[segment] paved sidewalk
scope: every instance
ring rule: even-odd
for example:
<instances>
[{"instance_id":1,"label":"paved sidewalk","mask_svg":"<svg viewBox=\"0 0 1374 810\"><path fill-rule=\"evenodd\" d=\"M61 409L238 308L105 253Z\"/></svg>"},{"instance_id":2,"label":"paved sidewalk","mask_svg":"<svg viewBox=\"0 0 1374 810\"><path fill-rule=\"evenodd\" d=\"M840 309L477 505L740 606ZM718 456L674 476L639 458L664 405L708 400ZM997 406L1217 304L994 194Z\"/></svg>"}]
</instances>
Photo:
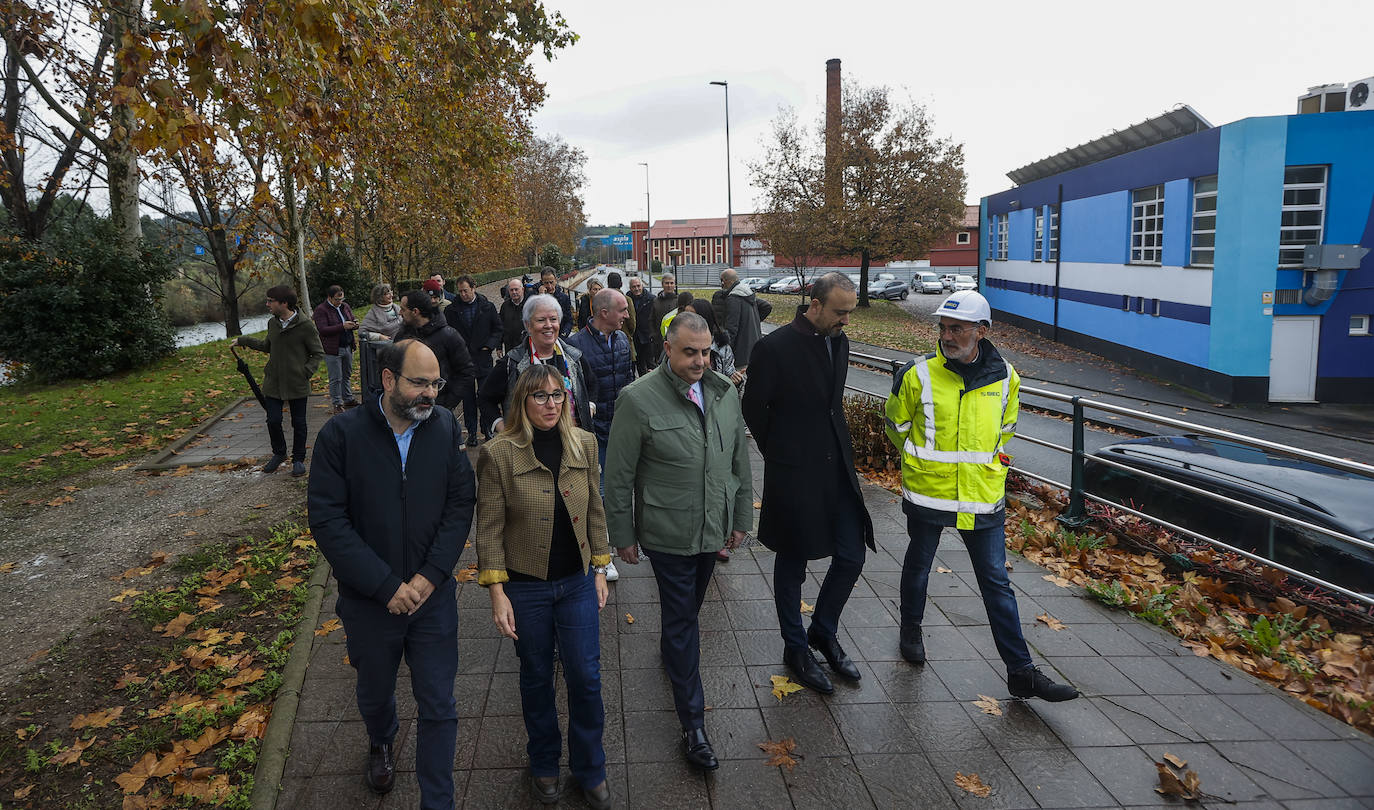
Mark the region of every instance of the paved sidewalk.
<instances>
[{"instance_id":1,"label":"paved sidewalk","mask_svg":"<svg viewBox=\"0 0 1374 810\"><path fill-rule=\"evenodd\" d=\"M602 659L609 780L618 806L640 808L1088 807L1181 806L1158 795L1154 763L1170 752L1199 774L1207 806L1356 808L1374 806L1374 748L1370 738L1225 665L1195 656L1163 631L1041 579L1046 571L1012 556L1022 622L1038 663L1081 688L1085 697L1063 704L1010 700L966 553L952 532L942 542L937 563L953 572L932 574L926 633L931 662L918 669L898 657L897 591L906 538L899 500L884 489L863 485L879 542L843 616L840 640L864 674L860 685L840 683L829 698L805 690L779 701L770 694L769 675L785 674L771 594L772 554L756 544L718 567L701 615L707 727L723 766L709 777L690 771L683 763L669 688L659 663L657 593L649 564L622 566L602 618ZM401 672L397 789L380 800L362 785L366 738L353 700L354 674L345 661L342 629L314 641L277 809L418 807L413 745L414 705ZM525 745L513 644L500 638L491 622L487 594L474 583L459 584L459 744L454 766L460 808L537 808L524 782ZM794 737L798 764L792 772L767 765L757 742ZM977 773L993 790L982 800L954 786L957 771ZM987 716L971 703L981 694L1002 699L1003 716ZM816 564L802 598L814 603L825 561ZM1033 619L1045 611L1069 625L1058 633ZM574 787L560 806L585 806ZM334 618L332 587L319 621ZM466 549L461 564L476 560L474 550Z\"/></svg>"}]
</instances>

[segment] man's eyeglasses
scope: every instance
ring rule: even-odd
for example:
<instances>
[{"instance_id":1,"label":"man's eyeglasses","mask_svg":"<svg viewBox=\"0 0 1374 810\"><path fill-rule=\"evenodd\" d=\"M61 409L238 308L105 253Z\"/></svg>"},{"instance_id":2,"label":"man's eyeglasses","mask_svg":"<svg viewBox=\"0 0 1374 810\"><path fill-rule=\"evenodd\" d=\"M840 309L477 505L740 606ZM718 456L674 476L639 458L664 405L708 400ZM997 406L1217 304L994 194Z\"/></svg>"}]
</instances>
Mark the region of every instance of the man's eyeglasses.
<instances>
[{"instance_id":1,"label":"man's eyeglasses","mask_svg":"<svg viewBox=\"0 0 1374 810\"><path fill-rule=\"evenodd\" d=\"M434 388L436 392L440 391L446 386L447 380L440 378L432 380L421 378L414 378L402 375L400 376L412 385L417 387L426 389L430 387Z\"/></svg>"},{"instance_id":2,"label":"man's eyeglasses","mask_svg":"<svg viewBox=\"0 0 1374 810\"><path fill-rule=\"evenodd\" d=\"M939 334L957 337L977 328L977 325L967 324L953 325L937 324Z\"/></svg>"},{"instance_id":3,"label":"man's eyeglasses","mask_svg":"<svg viewBox=\"0 0 1374 810\"><path fill-rule=\"evenodd\" d=\"M566 397L566 392L561 389L550 392L540 391L534 392L529 395L538 405L544 405L551 401L557 404L563 403Z\"/></svg>"}]
</instances>

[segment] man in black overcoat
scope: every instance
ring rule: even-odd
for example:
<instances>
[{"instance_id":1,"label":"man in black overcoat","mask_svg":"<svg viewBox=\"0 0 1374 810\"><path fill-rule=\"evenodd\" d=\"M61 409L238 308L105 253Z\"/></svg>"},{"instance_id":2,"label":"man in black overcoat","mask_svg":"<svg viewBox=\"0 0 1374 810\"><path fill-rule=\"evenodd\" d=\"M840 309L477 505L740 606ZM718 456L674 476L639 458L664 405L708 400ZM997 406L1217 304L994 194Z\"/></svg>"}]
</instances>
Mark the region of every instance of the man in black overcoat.
<instances>
[{"instance_id":1,"label":"man in black overcoat","mask_svg":"<svg viewBox=\"0 0 1374 810\"><path fill-rule=\"evenodd\" d=\"M872 523L862 499L854 465L852 442L842 406L848 359L848 340L842 330L857 302L855 283L840 273L828 273L814 283L809 306L799 307L795 320L762 338L754 347L742 404L744 418L765 460L764 488L758 532L759 541L775 552L774 595L784 647L783 660L798 683L828 695L834 687L810 653L809 646L819 650L833 673L855 682L862 676L836 640L840 614L862 571L866 546L874 547ZM802 585L809 560L831 557L808 630L803 628L800 609Z\"/></svg>"}]
</instances>

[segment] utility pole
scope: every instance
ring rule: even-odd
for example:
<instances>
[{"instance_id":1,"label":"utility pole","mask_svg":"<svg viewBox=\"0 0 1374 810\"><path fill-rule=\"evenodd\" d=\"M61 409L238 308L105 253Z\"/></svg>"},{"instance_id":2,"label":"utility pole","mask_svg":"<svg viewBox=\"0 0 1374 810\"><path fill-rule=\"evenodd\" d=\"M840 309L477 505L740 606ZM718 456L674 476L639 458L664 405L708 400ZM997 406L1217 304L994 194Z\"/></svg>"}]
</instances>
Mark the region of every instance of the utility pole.
<instances>
[{"instance_id":1,"label":"utility pole","mask_svg":"<svg viewBox=\"0 0 1374 810\"><path fill-rule=\"evenodd\" d=\"M653 293L652 278L651 233L652 224L650 204L649 166L647 162L640 162L639 165L643 166L645 170L646 192L646 223L644 272L648 282L647 286L650 293Z\"/></svg>"}]
</instances>

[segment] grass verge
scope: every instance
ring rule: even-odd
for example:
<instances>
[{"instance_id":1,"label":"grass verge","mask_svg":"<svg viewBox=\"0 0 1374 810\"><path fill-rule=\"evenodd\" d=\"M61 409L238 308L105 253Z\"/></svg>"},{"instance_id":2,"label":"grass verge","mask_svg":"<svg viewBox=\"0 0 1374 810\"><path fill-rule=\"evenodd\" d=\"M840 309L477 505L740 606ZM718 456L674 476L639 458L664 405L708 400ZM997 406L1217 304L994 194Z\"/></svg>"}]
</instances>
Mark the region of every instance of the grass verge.
<instances>
[{"instance_id":1,"label":"grass verge","mask_svg":"<svg viewBox=\"0 0 1374 810\"><path fill-rule=\"evenodd\" d=\"M241 397L251 393L223 339L186 348L144 369L95 380L74 380L48 385L23 384L4 387L0 407L0 489L25 484L40 484L148 453L182 435L185 431ZM238 350L260 383L266 355L252 350ZM321 393L328 387L323 362L311 385Z\"/></svg>"},{"instance_id":2,"label":"grass verge","mask_svg":"<svg viewBox=\"0 0 1374 810\"><path fill-rule=\"evenodd\" d=\"M5 807L66 808L126 807L152 808L206 804L229 808L247 808L259 749L307 593L306 581L319 556L308 532L295 522L286 522L259 538L245 537L231 548L209 545L170 564L180 579L162 588L143 590L137 584L165 561L165 554L120 575L128 585L91 635L53 646L30 674L0 698L0 784L6 785Z\"/></svg>"},{"instance_id":3,"label":"grass verge","mask_svg":"<svg viewBox=\"0 0 1374 810\"><path fill-rule=\"evenodd\" d=\"M851 341L879 346L901 351L918 354L935 350L935 335L931 326L917 319L894 302L883 300L871 300L869 308L858 308L850 315L850 322L845 331ZM769 294L759 295L774 307L767 322L780 325L791 321L799 304L806 303L799 295ZM694 295L709 301L715 289L692 289Z\"/></svg>"}]
</instances>

